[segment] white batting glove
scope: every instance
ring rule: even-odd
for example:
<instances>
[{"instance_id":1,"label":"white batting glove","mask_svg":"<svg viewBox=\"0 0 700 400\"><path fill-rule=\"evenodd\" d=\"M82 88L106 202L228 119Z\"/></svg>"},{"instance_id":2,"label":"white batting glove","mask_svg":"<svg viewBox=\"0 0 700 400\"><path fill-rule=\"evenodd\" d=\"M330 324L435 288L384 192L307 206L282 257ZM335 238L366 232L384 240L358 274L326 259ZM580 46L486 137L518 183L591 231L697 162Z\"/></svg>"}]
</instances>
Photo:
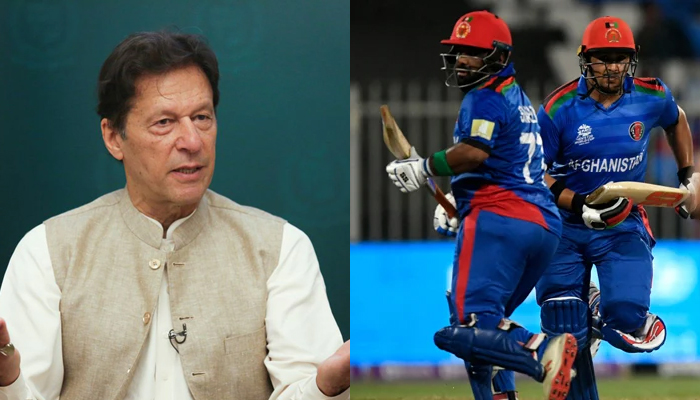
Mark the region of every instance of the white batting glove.
<instances>
[{"instance_id":1,"label":"white batting glove","mask_svg":"<svg viewBox=\"0 0 700 400\"><path fill-rule=\"evenodd\" d=\"M691 218L700 218L700 210L698 206L700 205L700 172L696 172L691 175L688 183L685 185L681 183L681 187L684 187L688 189L691 195L685 201L683 205L687 211Z\"/></svg>"},{"instance_id":2,"label":"white batting glove","mask_svg":"<svg viewBox=\"0 0 700 400\"><path fill-rule=\"evenodd\" d=\"M686 178L678 187L682 189L687 189L690 193L689 197L680 205L675 207L675 210L680 217L684 219L689 218L695 209L697 200L695 198L696 187L691 180L692 176L690 178Z\"/></svg>"},{"instance_id":3,"label":"white batting glove","mask_svg":"<svg viewBox=\"0 0 700 400\"><path fill-rule=\"evenodd\" d=\"M449 218L444 208L438 204L435 210L433 224L436 232L441 235L449 237L456 237L460 224L458 217ZM448 192L445 196L456 209L456 203L453 194Z\"/></svg>"},{"instance_id":4,"label":"white batting glove","mask_svg":"<svg viewBox=\"0 0 700 400\"><path fill-rule=\"evenodd\" d=\"M406 193L415 191L427 183L427 179L429 175L427 171L426 160L417 155L413 148L411 152L412 157L404 160L396 160L387 165L386 171L392 181L402 192Z\"/></svg>"},{"instance_id":5,"label":"white batting glove","mask_svg":"<svg viewBox=\"0 0 700 400\"><path fill-rule=\"evenodd\" d=\"M587 227L596 230L602 230L613 227L623 222L630 213L632 208L632 202L626 198L619 197L607 203L599 205L584 205L581 216L584 222Z\"/></svg>"}]
</instances>

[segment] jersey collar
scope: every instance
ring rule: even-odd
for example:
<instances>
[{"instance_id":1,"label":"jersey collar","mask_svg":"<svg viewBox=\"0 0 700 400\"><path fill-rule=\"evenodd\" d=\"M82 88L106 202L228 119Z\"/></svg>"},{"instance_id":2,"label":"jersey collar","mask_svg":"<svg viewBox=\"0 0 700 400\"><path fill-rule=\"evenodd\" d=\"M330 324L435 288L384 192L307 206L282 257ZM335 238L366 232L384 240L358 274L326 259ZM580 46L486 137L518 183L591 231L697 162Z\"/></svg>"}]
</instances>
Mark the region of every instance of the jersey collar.
<instances>
[{"instance_id":1,"label":"jersey collar","mask_svg":"<svg viewBox=\"0 0 700 400\"><path fill-rule=\"evenodd\" d=\"M505 77L515 75L516 72L514 68L514 64L510 61L503 70L497 74L495 75L501 77Z\"/></svg>"}]
</instances>

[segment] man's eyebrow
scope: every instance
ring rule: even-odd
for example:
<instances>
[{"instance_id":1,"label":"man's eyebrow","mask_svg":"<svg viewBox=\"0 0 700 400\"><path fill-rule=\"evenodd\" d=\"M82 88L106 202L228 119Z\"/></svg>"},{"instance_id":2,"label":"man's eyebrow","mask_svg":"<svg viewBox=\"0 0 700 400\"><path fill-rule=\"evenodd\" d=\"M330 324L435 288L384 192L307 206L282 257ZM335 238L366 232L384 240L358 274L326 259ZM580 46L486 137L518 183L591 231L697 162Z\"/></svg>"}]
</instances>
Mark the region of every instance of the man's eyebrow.
<instances>
[{"instance_id":1,"label":"man's eyebrow","mask_svg":"<svg viewBox=\"0 0 700 400\"><path fill-rule=\"evenodd\" d=\"M195 112L201 111L204 110L209 110L213 111L214 110L214 106L212 101L209 100L202 103L198 106L194 108Z\"/></svg>"},{"instance_id":2,"label":"man's eyebrow","mask_svg":"<svg viewBox=\"0 0 700 400\"><path fill-rule=\"evenodd\" d=\"M177 112L173 111L171 107L167 106L163 106L157 108L151 112L147 114L146 120L151 120L155 118L160 115L177 116ZM213 102L209 100L201 102L194 107L192 112L196 113L205 110L210 111L214 110Z\"/></svg>"}]
</instances>

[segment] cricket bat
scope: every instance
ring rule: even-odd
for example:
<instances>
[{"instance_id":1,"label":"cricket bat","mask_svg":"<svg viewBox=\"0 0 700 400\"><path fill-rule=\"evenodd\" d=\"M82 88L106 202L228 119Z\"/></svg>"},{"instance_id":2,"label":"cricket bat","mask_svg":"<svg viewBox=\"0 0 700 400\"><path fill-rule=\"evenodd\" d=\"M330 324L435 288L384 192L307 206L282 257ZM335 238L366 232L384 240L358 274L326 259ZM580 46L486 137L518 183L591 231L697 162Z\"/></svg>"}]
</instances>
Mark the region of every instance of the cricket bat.
<instances>
[{"instance_id":1,"label":"cricket bat","mask_svg":"<svg viewBox=\"0 0 700 400\"><path fill-rule=\"evenodd\" d=\"M631 182L617 182L605 184L597 189L586 197L586 203L594 205L605 203L619 197L628 197L636 204L640 205L658 207L675 207L683 203L689 196L689 190L682 188L675 188L646 183L629 181Z\"/></svg>"},{"instance_id":2,"label":"cricket bat","mask_svg":"<svg viewBox=\"0 0 700 400\"><path fill-rule=\"evenodd\" d=\"M380 108L383 126L383 138L386 146L396 158L401 160L409 158L411 146L410 144L398 126L395 120L391 114L387 105L382 105ZM457 211L434 181L428 176L426 187L437 201L445 210L449 218L457 217Z\"/></svg>"}]
</instances>

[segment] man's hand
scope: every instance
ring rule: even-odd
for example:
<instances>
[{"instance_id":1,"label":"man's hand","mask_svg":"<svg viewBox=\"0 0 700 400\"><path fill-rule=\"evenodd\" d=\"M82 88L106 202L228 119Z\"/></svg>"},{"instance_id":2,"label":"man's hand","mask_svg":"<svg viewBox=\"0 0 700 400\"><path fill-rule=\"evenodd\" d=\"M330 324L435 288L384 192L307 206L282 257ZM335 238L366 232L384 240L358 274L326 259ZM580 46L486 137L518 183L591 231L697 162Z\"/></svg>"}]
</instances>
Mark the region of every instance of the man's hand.
<instances>
[{"instance_id":1,"label":"man's hand","mask_svg":"<svg viewBox=\"0 0 700 400\"><path fill-rule=\"evenodd\" d=\"M690 193L690 195L682 205L676 207L675 209L679 216L685 219L690 218L697 218L697 213L693 213L697 209L698 197L698 189L700 189L700 175L696 172L689 177L684 179L678 187L687 189Z\"/></svg>"},{"instance_id":2,"label":"man's hand","mask_svg":"<svg viewBox=\"0 0 700 400\"><path fill-rule=\"evenodd\" d=\"M0 354L0 386L8 386L16 381L20 374L20 356L19 352L15 350L13 354L7 356ZM10 338L6 323L4 319L0 318L0 348L10 343Z\"/></svg>"},{"instance_id":3,"label":"man's hand","mask_svg":"<svg viewBox=\"0 0 700 400\"><path fill-rule=\"evenodd\" d=\"M687 186L690 191L690 195L684 204L689 213L691 218L696 219L700 219L700 172L696 172L692 174L689 180L689 185Z\"/></svg>"},{"instance_id":4,"label":"man's hand","mask_svg":"<svg viewBox=\"0 0 700 400\"><path fill-rule=\"evenodd\" d=\"M459 219L455 217L449 218L443 207L438 204L435 210L433 223L434 225L434 230L441 235L449 237L456 237L460 224ZM452 205L456 207L454 197L450 192L444 195Z\"/></svg>"},{"instance_id":5,"label":"man's hand","mask_svg":"<svg viewBox=\"0 0 700 400\"><path fill-rule=\"evenodd\" d=\"M350 341L348 340L332 355L319 365L316 379L316 383L321 392L328 397L333 397L339 395L350 387Z\"/></svg>"},{"instance_id":6,"label":"man's hand","mask_svg":"<svg viewBox=\"0 0 700 400\"><path fill-rule=\"evenodd\" d=\"M581 216L586 226L595 230L602 230L613 227L623 222L630 213L632 208L632 202L626 198L618 198L607 203L599 205L583 205Z\"/></svg>"},{"instance_id":7,"label":"man's hand","mask_svg":"<svg viewBox=\"0 0 700 400\"><path fill-rule=\"evenodd\" d=\"M427 183L427 178L429 175L426 169L425 159L418 157L414 157L403 160L396 160L387 165L386 171L392 181L402 192L406 193L415 191Z\"/></svg>"}]
</instances>

